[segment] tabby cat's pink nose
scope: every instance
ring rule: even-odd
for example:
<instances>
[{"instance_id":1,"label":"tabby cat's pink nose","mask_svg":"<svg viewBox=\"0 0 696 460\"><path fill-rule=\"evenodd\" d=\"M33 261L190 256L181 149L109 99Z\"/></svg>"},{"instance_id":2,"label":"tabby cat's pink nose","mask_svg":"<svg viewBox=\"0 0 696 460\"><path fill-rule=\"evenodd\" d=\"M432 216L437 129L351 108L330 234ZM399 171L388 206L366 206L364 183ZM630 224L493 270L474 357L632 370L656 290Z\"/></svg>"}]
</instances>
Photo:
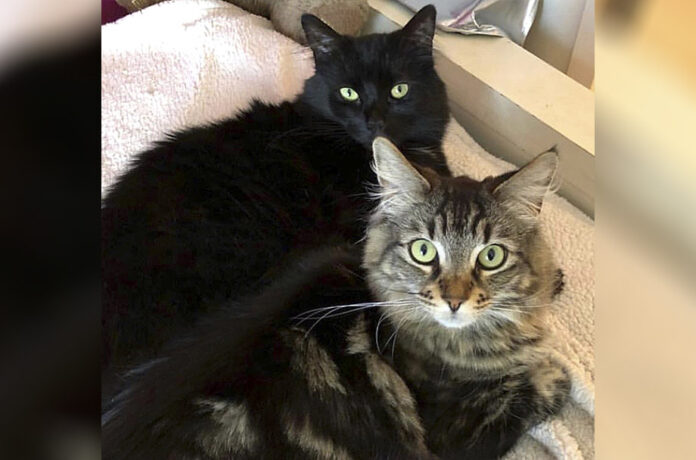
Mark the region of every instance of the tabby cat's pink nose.
<instances>
[{"instance_id":1,"label":"tabby cat's pink nose","mask_svg":"<svg viewBox=\"0 0 696 460\"><path fill-rule=\"evenodd\" d=\"M463 302L462 300L456 299L446 299L446 301L449 307L453 313L457 311L460 307Z\"/></svg>"}]
</instances>

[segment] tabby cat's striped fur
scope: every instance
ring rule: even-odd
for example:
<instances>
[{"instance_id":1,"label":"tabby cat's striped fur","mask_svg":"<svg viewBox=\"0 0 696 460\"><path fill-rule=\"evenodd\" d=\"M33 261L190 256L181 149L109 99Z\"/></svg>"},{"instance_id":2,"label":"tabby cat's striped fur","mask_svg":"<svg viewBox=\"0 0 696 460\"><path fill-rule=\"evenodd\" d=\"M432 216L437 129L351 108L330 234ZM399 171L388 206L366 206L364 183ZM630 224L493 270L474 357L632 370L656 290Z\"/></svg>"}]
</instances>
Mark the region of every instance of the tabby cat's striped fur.
<instances>
[{"instance_id":1,"label":"tabby cat's striped fur","mask_svg":"<svg viewBox=\"0 0 696 460\"><path fill-rule=\"evenodd\" d=\"M379 138L374 145L380 202L369 224L362 264L347 252L331 249L306 255L264 293L210 319L185 341L174 345L164 358L134 372L131 383L104 415L103 425L105 458L425 459L430 458L485 459L501 457L529 427L559 410L570 389L565 370L541 350L544 339L544 312L560 282L557 269L539 231L536 216L556 168L556 154L546 153L519 171L479 182L464 178L442 178L427 170L416 170L390 142ZM477 261L482 247L495 243L505 248L506 257L498 268L484 271ZM426 239L438 252L427 264L419 263L411 252L412 242Z\"/></svg>"}]
</instances>

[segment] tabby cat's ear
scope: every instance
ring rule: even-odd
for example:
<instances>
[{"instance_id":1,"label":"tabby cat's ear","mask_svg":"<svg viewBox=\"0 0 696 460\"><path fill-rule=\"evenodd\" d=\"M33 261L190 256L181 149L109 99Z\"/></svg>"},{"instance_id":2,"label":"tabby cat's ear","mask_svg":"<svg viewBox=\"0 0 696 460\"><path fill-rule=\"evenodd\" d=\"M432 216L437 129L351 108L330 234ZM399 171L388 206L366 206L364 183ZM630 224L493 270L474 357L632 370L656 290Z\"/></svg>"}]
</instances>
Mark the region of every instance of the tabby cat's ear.
<instances>
[{"instance_id":1,"label":"tabby cat's ear","mask_svg":"<svg viewBox=\"0 0 696 460\"><path fill-rule=\"evenodd\" d=\"M380 187L380 195L383 200L389 199L390 203L397 201L403 201L411 203L421 201L430 190L432 186L428 181L403 155L395 145L384 137L376 137L372 144L374 157L373 167L377 176Z\"/></svg>"},{"instance_id":2,"label":"tabby cat's ear","mask_svg":"<svg viewBox=\"0 0 696 460\"><path fill-rule=\"evenodd\" d=\"M407 24L402 28L402 34L405 38L410 39L417 43L427 47L432 48L432 42L435 29L436 15L436 8L432 5L427 5L417 12Z\"/></svg>"},{"instance_id":3,"label":"tabby cat's ear","mask_svg":"<svg viewBox=\"0 0 696 460\"><path fill-rule=\"evenodd\" d=\"M329 53L337 47L342 36L317 17L311 14L303 14L301 18L302 25L308 44L311 48L316 58Z\"/></svg>"},{"instance_id":4,"label":"tabby cat's ear","mask_svg":"<svg viewBox=\"0 0 696 460\"><path fill-rule=\"evenodd\" d=\"M540 211L544 197L550 188L555 177L559 161L556 151L549 151L539 155L533 160L521 168L494 189L493 194L500 200L523 212L525 216L536 218Z\"/></svg>"}]
</instances>

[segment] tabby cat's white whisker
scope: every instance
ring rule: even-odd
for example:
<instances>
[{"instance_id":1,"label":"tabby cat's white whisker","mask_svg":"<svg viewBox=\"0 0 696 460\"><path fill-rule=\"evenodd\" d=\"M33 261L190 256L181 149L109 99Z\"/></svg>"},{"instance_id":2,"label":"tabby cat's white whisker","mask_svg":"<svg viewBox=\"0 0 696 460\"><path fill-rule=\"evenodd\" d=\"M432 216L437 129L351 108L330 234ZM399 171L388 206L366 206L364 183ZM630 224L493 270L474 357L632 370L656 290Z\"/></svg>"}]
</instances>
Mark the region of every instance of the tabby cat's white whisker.
<instances>
[{"instance_id":1,"label":"tabby cat's white whisker","mask_svg":"<svg viewBox=\"0 0 696 460\"><path fill-rule=\"evenodd\" d=\"M417 325L415 330L414 333L415 336L418 336L418 333L419 329L426 323L424 322L429 316L424 312L421 313L421 318Z\"/></svg>"},{"instance_id":2,"label":"tabby cat's white whisker","mask_svg":"<svg viewBox=\"0 0 696 460\"><path fill-rule=\"evenodd\" d=\"M382 322L387 315L387 312L383 312L379 319L378 320L375 330L375 342L378 353L379 354L381 355L381 350L378 336L379 334L379 329Z\"/></svg>"},{"instance_id":3,"label":"tabby cat's white whisker","mask_svg":"<svg viewBox=\"0 0 696 460\"><path fill-rule=\"evenodd\" d=\"M503 308L496 306L490 306L489 309L490 310L502 311L509 312L525 314L531 314L531 312L522 311L514 309L507 308Z\"/></svg>"},{"instance_id":4,"label":"tabby cat's white whisker","mask_svg":"<svg viewBox=\"0 0 696 460\"><path fill-rule=\"evenodd\" d=\"M306 339L309 335L312 329L322 320L334 310L331 310L325 314L314 322L311 327L307 330L304 336L305 338Z\"/></svg>"},{"instance_id":5,"label":"tabby cat's white whisker","mask_svg":"<svg viewBox=\"0 0 696 460\"><path fill-rule=\"evenodd\" d=\"M548 307L553 305L553 303L537 304L513 303L515 302L500 302L496 301L491 303L491 306L495 306L515 308L543 308Z\"/></svg>"},{"instance_id":6,"label":"tabby cat's white whisker","mask_svg":"<svg viewBox=\"0 0 696 460\"><path fill-rule=\"evenodd\" d=\"M394 311L385 310L380 317L375 328L375 342L378 353L381 354L382 352L380 345L379 338L379 329L381 324L385 318L392 316L397 313L407 313L418 309L421 305L414 303L409 307L408 303L406 306L410 308L401 309ZM389 340L386 341L385 346L388 344Z\"/></svg>"},{"instance_id":7,"label":"tabby cat's white whisker","mask_svg":"<svg viewBox=\"0 0 696 460\"><path fill-rule=\"evenodd\" d=\"M397 324L394 332L387 340L384 344L386 348L393 337L394 341L393 344L395 344L396 339L396 335L398 331L403 325L406 321L410 319L409 316L404 316ZM399 313L410 313L414 311L417 311L420 305L416 304L403 310L399 310ZM392 359L393 355L394 346L392 348Z\"/></svg>"},{"instance_id":8,"label":"tabby cat's white whisker","mask_svg":"<svg viewBox=\"0 0 696 460\"><path fill-rule=\"evenodd\" d=\"M395 301L371 302L357 303L353 304L337 305L315 308L308 310L306 310L291 319L297 319L314 314L326 311L327 310L332 310L344 308L350 308L366 306L370 307L373 306L392 305L396 305L401 302L405 302L407 300L403 300Z\"/></svg>"},{"instance_id":9,"label":"tabby cat's white whisker","mask_svg":"<svg viewBox=\"0 0 696 460\"><path fill-rule=\"evenodd\" d=\"M331 317L332 313L339 309L344 308L348 308L352 307L355 308L347 313L350 313L364 309L385 306L397 307L399 306L408 305L408 303L404 304L400 303L403 301L389 301L387 302L375 302L370 305L362 304L361 308L361 304L333 306L334 307L328 307L329 311L318 318L306 332L304 337L307 337L311 331L319 322L323 320ZM307 318L300 321L300 323L307 319L314 319L315 317ZM358 305L358 307L354 307L354 305ZM338 314L332 316L340 316Z\"/></svg>"},{"instance_id":10,"label":"tabby cat's white whisker","mask_svg":"<svg viewBox=\"0 0 696 460\"><path fill-rule=\"evenodd\" d=\"M394 359L395 346L398 332L403 326L408 319L410 319L406 315L398 324L392 336L393 336L392 349L392 362ZM385 344L385 346L388 345L390 339L392 338L390 337Z\"/></svg>"},{"instance_id":11,"label":"tabby cat's white whisker","mask_svg":"<svg viewBox=\"0 0 696 460\"><path fill-rule=\"evenodd\" d=\"M334 307L329 309L329 316L322 317L325 319L332 318L353 313L371 308L386 306L381 304L375 305L369 305L353 307ZM320 312L315 312L310 315L304 316L296 317L297 319L301 318L301 320L297 323L298 325L307 320L312 319L316 319L320 314L321 316L322 311L318 311ZM400 306L397 304L392 305L387 306Z\"/></svg>"},{"instance_id":12,"label":"tabby cat's white whisker","mask_svg":"<svg viewBox=\"0 0 696 460\"><path fill-rule=\"evenodd\" d=\"M519 320L509 315L507 311L495 309L489 309L490 313L497 317L504 319L515 324L520 325L521 323Z\"/></svg>"}]
</instances>

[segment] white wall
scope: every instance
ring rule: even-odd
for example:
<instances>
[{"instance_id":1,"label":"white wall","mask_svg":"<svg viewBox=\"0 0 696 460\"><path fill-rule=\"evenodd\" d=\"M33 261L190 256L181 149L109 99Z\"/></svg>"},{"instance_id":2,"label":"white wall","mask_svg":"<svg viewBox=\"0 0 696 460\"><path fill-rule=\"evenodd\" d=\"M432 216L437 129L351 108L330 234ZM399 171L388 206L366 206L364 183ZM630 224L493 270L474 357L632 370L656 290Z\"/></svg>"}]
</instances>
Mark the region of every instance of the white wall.
<instances>
[{"instance_id":1,"label":"white wall","mask_svg":"<svg viewBox=\"0 0 696 460\"><path fill-rule=\"evenodd\" d=\"M587 87L590 87L594 76L594 0L540 0L536 20L530 31L524 46L528 50L559 70L569 75Z\"/></svg>"}]
</instances>

